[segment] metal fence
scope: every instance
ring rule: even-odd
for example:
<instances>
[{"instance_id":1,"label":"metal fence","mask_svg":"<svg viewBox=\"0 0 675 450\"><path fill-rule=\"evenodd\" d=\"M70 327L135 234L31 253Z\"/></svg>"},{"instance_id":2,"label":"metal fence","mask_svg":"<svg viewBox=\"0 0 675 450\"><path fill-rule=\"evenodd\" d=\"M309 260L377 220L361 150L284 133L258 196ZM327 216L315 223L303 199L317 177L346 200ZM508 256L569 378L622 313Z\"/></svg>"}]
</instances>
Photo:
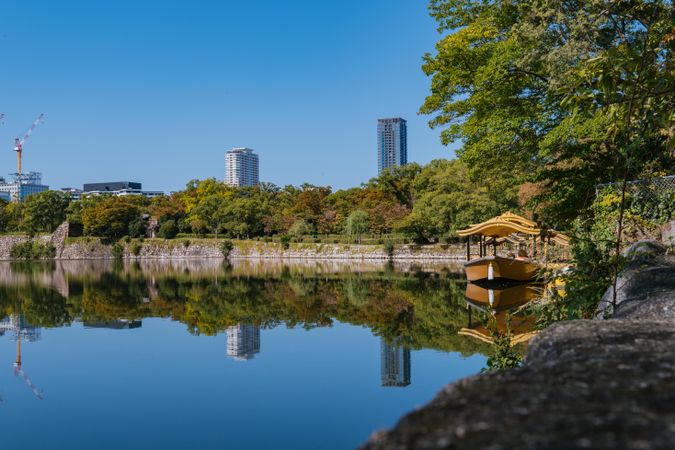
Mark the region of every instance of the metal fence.
<instances>
[{"instance_id":1,"label":"metal fence","mask_svg":"<svg viewBox=\"0 0 675 450\"><path fill-rule=\"evenodd\" d=\"M675 192L675 175L668 175L670 176L657 177L649 179L629 181L627 183L627 193L633 196L639 196L643 198L654 199L661 198L667 194ZM596 197L609 188L614 189L620 192L623 182L614 182L610 183L600 184L596 185Z\"/></svg>"}]
</instances>

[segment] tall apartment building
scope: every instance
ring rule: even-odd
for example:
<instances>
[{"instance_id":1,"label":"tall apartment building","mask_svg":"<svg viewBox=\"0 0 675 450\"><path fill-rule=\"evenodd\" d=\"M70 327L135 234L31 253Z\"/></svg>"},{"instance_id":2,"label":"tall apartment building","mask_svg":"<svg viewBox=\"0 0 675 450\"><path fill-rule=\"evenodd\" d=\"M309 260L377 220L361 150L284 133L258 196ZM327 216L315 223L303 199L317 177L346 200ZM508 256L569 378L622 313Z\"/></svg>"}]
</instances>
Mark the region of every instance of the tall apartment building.
<instances>
[{"instance_id":1,"label":"tall apartment building","mask_svg":"<svg viewBox=\"0 0 675 450\"><path fill-rule=\"evenodd\" d=\"M404 387L409 385L411 381L411 369L410 350L397 342L387 343L383 338L381 341L381 386L386 387Z\"/></svg>"},{"instance_id":2,"label":"tall apartment building","mask_svg":"<svg viewBox=\"0 0 675 450\"><path fill-rule=\"evenodd\" d=\"M378 119L377 133L378 141L378 175L385 169L400 166L407 164L407 128L406 121L401 118L387 118L383 119Z\"/></svg>"},{"instance_id":3,"label":"tall apartment building","mask_svg":"<svg viewBox=\"0 0 675 450\"><path fill-rule=\"evenodd\" d=\"M248 148L235 148L225 153L225 183L231 186L237 187L250 186L257 186L259 183L259 160L258 155Z\"/></svg>"},{"instance_id":4,"label":"tall apartment building","mask_svg":"<svg viewBox=\"0 0 675 450\"><path fill-rule=\"evenodd\" d=\"M260 353L260 327L249 324L241 324L227 328L227 354L236 360L243 361L253 358L255 354Z\"/></svg>"}]
</instances>

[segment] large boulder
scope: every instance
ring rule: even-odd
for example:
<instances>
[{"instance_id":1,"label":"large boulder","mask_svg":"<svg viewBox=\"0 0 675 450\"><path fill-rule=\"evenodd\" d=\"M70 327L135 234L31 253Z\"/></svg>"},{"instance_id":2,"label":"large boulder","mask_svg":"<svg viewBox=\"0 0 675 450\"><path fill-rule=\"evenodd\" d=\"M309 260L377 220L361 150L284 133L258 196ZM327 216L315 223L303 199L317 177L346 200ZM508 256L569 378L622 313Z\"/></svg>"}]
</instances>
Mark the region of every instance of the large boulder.
<instances>
[{"instance_id":1,"label":"large boulder","mask_svg":"<svg viewBox=\"0 0 675 450\"><path fill-rule=\"evenodd\" d=\"M634 244L626 251L627 265L617 279L616 302L613 306L613 286L608 288L598 306L596 313L596 318L623 318L661 320L669 318L675 320L675 257L668 254L668 248L659 242L653 241L641 241Z\"/></svg>"}]
</instances>

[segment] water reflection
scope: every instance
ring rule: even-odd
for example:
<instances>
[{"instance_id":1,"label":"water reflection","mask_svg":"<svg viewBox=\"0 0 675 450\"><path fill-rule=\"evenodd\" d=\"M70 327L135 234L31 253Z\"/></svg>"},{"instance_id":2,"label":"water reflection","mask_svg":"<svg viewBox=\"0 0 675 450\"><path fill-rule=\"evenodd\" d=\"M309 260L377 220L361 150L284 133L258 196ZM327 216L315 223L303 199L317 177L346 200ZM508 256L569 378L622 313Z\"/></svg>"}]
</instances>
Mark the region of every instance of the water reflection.
<instances>
[{"instance_id":1,"label":"water reflection","mask_svg":"<svg viewBox=\"0 0 675 450\"><path fill-rule=\"evenodd\" d=\"M106 261L79 261L44 264L0 264L0 336L0 386L6 402L0 410L4 442L24 448L52 448L78 434L79 438L72 448L87 448L86 443L96 441L103 449L144 436L157 448L293 448L353 448L375 429L393 425L404 412L427 401L446 383L481 370L490 347L487 343L457 334L467 323L469 312L465 304L466 282L460 268L440 264L392 266L366 263L238 263L229 266L214 259L114 264ZM48 425L49 432L31 434L31 443L24 442L26 413L31 415L32 426ZM114 422L116 441L99 441ZM33 401L43 395L37 385L47 390L46 402ZM411 378L411 359L415 359L415 381ZM17 379L6 369L13 363ZM25 344L41 337L45 336L37 345ZM265 354L261 355L261 339L265 339ZM183 431L200 429L197 435ZM264 437L275 436L271 444Z\"/></svg>"},{"instance_id":2,"label":"water reflection","mask_svg":"<svg viewBox=\"0 0 675 450\"><path fill-rule=\"evenodd\" d=\"M142 321L140 320L116 319L118 320L96 321L85 321L83 324L85 328L98 328L115 329L119 330L123 329L127 329L142 328Z\"/></svg>"},{"instance_id":3,"label":"water reflection","mask_svg":"<svg viewBox=\"0 0 675 450\"><path fill-rule=\"evenodd\" d=\"M248 324L239 324L227 328L227 355L238 361L244 361L252 359L254 355L260 352L260 327Z\"/></svg>"},{"instance_id":4,"label":"water reflection","mask_svg":"<svg viewBox=\"0 0 675 450\"><path fill-rule=\"evenodd\" d=\"M535 318L522 307L542 296L543 285L539 283L503 283L488 282L484 283L467 283L465 298L468 308L468 319L467 326L459 330L459 335L471 337L492 345L495 334L508 333L511 337L511 345L526 343L537 334Z\"/></svg>"},{"instance_id":5,"label":"water reflection","mask_svg":"<svg viewBox=\"0 0 675 450\"><path fill-rule=\"evenodd\" d=\"M411 365L410 350L400 343L396 341L389 343L382 339L381 342L381 386L386 387L405 387L411 384Z\"/></svg>"},{"instance_id":6,"label":"water reflection","mask_svg":"<svg viewBox=\"0 0 675 450\"><path fill-rule=\"evenodd\" d=\"M466 324L467 312L463 302L466 283L460 268L441 265L407 266L392 269L375 264L324 264L314 263L291 265L275 262L255 265L249 261L236 265L225 265L215 260L184 260L160 263L153 261L117 265L108 261L75 261L44 265L20 265L0 264L0 317L16 313L24 314L30 322L39 326L54 327L81 321L86 327L129 329L142 326L143 318L160 317L182 322L192 334L213 335L228 332L228 349L234 345L231 355L254 355L256 351L239 351L236 334L246 335L247 331L232 331L243 324L264 329L280 326L311 328L330 326L337 321L370 328L373 333L390 341L400 337L410 349L429 348L446 351L457 351L465 355L487 352L483 345L456 335L457 331Z\"/></svg>"},{"instance_id":7,"label":"water reflection","mask_svg":"<svg viewBox=\"0 0 675 450\"><path fill-rule=\"evenodd\" d=\"M35 386L30 378L23 368L23 363L21 351L21 342L35 342L41 339L41 332L40 328L31 325L26 321L24 316L19 314L13 314L0 321L0 336L5 334L8 331L14 335L14 341L16 341L16 358L14 364L14 375L22 379L38 400L43 400L43 393Z\"/></svg>"}]
</instances>

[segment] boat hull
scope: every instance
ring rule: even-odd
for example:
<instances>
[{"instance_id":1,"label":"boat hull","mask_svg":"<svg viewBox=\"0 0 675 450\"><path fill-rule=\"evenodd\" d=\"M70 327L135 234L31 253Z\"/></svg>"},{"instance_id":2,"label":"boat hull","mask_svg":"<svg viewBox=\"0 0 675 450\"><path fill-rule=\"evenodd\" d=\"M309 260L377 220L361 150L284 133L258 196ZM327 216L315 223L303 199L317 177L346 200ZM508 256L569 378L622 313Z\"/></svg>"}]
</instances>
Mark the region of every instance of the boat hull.
<instances>
[{"instance_id":1,"label":"boat hull","mask_svg":"<svg viewBox=\"0 0 675 450\"><path fill-rule=\"evenodd\" d=\"M467 283L466 296L466 300L470 303L480 308L484 308L496 311L506 310L519 307L537 298L541 297L543 290L542 285L528 283L524 283L502 289L492 289L481 286L474 283Z\"/></svg>"},{"instance_id":2,"label":"boat hull","mask_svg":"<svg viewBox=\"0 0 675 450\"><path fill-rule=\"evenodd\" d=\"M538 274L540 267L539 265L530 261L496 256L489 256L476 259L468 262L464 264L467 279L472 282L484 280L501 280L530 281L535 280Z\"/></svg>"}]
</instances>

